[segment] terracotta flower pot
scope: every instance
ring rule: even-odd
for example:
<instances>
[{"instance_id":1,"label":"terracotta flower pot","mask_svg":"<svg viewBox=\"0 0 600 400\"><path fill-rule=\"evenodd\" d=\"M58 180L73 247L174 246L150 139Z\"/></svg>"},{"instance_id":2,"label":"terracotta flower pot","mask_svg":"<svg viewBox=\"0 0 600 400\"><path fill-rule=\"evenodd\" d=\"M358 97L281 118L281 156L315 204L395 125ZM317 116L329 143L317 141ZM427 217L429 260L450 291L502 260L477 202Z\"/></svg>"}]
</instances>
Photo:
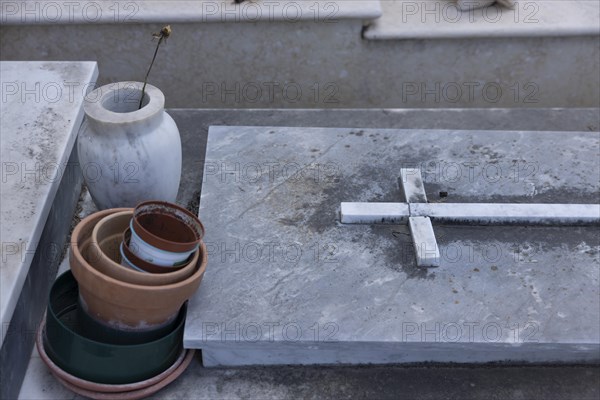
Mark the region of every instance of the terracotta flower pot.
<instances>
[{"instance_id":1,"label":"terracotta flower pot","mask_svg":"<svg viewBox=\"0 0 600 400\"><path fill-rule=\"evenodd\" d=\"M123 242L121 242L120 246L121 260L120 265L121 265L127 268L144 273L149 273L152 271L146 271L143 269L138 267L125 255Z\"/></svg>"},{"instance_id":2,"label":"terracotta flower pot","mask_svg":"<svg viewBox=\"0 0 600 400\"><path fill-rule=\"evenodd\" d=\"M132 233L130 250L139 257L154 264L165 266L173 266L187 259L190 254L197 248L204 234L204 228L198 218L187 210L175 204L158 201L150 201L139 204L135 209L131 223Z\"/></svg>"},{"instance_id":3,"label":"terracotta flower pot","mask_svg":"<svg viewBox=\"0 0 600 400\"><path fill-rule=\"evenodd\" d=\"M153 264L141 259L130 250L129 246L131 235L131 229L129 228L124 232L121 247L121 265L128 264L134 269L138 269L150 273L162 274L176 271L182 267L166 267ZM186 260L186 265L189 264L190 260ZM194 257L193 254L189 259Z\"/></svg>"},{"instance_id":4,"label":"terracotta flower pot","mask_svg":"<svg viewBox=\"0 0 600 400\"><path fill-rule=\"evenodd\" d=\"M186 261L197 249L197 247L191 250L184 252L173 252L160 249L150 245L143 240L140 237L133 228L133 223L130 228L131 237L129 245L130 250L140 258L153 264L165 267L177 267L186 262Z\"/></svg>"},{"instance_id":5,"label":"terracotta flower pot","mask_svg":"<svg viewBox=\"0 0 600 400\"><path fill-rule=\"evenodd\" d=\"M151 286L127 283L101 272L88 263L82 253L85 243L90 241L93 228L97 222L116 210L108 210L91 215L80 222L72 233L72 241L70 249L70 264L73 274L78 282L82 304L90 315L113 326L122 329L152 329L170 322L177 314L183 303L193 295L199 286L207 266L207 253L206 246L201 242L199 251L200 256L192 275L183 281L167 285ZM169 274L146 274L127 269L117 264L115 265L122 270L148 277L163 277Z\"/></svg>"},{"instance_id":6,"label":"terracotta flower pot","mask_svg":"<svg viewBox=\"0 0 600 400\"><path fill-rule=\"evenodd\" d=\"M133 212L132 208L123 211L105 215L95 222L90 222L95 225L87 241L84 237L80 249L85 260L98 271L115 279L128 283L139 285L157 286L177 283L191 277L201 256L199 251L195 252L189 263L181 268L161 274L154 274L136 271L122 266L120 257L119 246L122 240L123 232L128 228Z\"/></svg>"}]
</instances>

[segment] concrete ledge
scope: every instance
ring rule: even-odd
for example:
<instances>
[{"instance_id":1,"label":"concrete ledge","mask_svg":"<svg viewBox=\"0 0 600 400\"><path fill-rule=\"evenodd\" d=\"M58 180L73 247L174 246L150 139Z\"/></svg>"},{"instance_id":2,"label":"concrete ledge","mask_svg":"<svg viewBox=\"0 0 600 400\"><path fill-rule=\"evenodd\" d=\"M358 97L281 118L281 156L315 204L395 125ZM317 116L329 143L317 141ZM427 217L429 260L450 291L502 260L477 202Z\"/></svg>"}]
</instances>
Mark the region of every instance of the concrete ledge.
<instances>
[{"instance_id":1,"label":"concrete ledge","mask_svg":"<svg viewBox=\"0 0 600 400\"><path fill-rule=\"evenodd\" d=\"M75 146L69 159L70 164L76 166L71 174L63 176L55 198L42 231L37 248L29 269L18 299L10 324L6 323L2 326L2 336L4 340L0 353L0 378L1 384L0 399L12 399L17 398L21 384L29 363L29 355L33 345L36 331L43 313L46 308L49 291L63 254L67 238L83 181L83 176L78 166L77 150Z\"/></svg>"},{"instance_id":2,"label":"concrete ledge","mask_svg":"<svg viewBox=\"0 0 600 400\"><path fill-rule=\"evenodd\" d=\"M275 0L247 1L237 4L232 0L159 1L120 1L100 2L87 0L78 2L50 2L32 1L28 2L18 1L2 1L0 13L0 22L8 25L97 24L152 23L231 22L263 22L278 21L295 22L300 21L333 22L343 19L372 19L380 17L382 13L379 0L316 0L312 1L296 0Z\"/></svg>"},{"instance_id":3,"label":"concrete ledge","mask_svg":"<svg viewBox=\"0 0 600 400\"><path fill-rule=\"evenodd\" d=\"M480 9L471 9L461 12L451 0L384 0L382 4L383 16L372 23L363 36L367 39L381 40L402 39L433 39L503 37L543 37L600 35L600 3L595 0L561 0L517 1L513 10L496 5ZM479 0L472 0L473 8Z\"/></svg>"},{"instance_id":4,"label":"concrete ledge","mask_svg":"<svg viewBox=\"0 0 600 400\"><path fill-rule=\"evenodd\" d=\"M71 179L78 171L78 167L68 162L83 118L82 102L86 87L96 80L98 72L95 62L4 62L0 63L3 99L0 105L1 125L1 146L2 168L0 230L2 238L2 261L0 265L0 320L4 328L10 322L33 259L38 249L43 231L60 184L65 179Z\"/></svg>"}]
</instances>

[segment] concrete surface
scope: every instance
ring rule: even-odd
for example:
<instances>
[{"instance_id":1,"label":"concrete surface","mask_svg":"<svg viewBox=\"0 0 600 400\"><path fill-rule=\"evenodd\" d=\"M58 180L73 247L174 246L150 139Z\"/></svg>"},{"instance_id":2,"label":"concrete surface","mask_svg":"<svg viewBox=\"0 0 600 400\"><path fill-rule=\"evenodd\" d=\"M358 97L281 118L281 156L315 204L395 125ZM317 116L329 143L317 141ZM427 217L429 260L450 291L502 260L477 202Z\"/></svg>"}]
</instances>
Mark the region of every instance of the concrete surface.
<instances>
[{"instance_id":1,"label":"concrete surface","mask_svg":"<svg viewBox=\"0 0 600 400\"><path fill-rule=\"evenodd\" d=\"M165 92L167 108L446 108L599 107L600 65L600 35L558 37L419 39L378 41L361 39L363 25L360 20L337 19L329 22L322 21L227 23L171 23L173 33L166 45L161 46L149 82ZM101 73L98 85L122 81L143 80L156 45L151 36L161 25L154 23L135 24L86 24L6 25L0 26L0 53L3 60L97 60Z\"/></svg>"},{"instance_id":2,"label":"concrete surface","mask_svg":"<svg viewBox=\"0 0 600 400\"><path fill-rule=\"evenodd\" d=\"M150 398L157 400L244 399L387 399L420 400L455 399L468 400L596 400L600 394L600 371L597 366L488 366L484 367L436 365L424 366L316 367L291 367L287 366L247 368L203 368L198 357L180 378ZM19 400L79 400L83 399L64 388L52 377L43 363L37 357L33 359Z\"/></svg>"}]
</instances>

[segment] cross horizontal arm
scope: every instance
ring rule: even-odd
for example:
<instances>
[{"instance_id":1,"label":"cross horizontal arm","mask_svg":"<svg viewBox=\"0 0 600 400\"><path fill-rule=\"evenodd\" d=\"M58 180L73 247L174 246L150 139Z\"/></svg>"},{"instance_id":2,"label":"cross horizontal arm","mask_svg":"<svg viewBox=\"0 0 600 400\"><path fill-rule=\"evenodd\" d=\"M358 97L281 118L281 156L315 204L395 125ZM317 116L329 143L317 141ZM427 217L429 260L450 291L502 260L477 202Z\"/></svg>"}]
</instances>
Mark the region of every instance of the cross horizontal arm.
<instances>
[{"instance_id":1,"label":"cross horizontal arm","mask_svg":"<svg viewBox=\"0 0 600 400\"><path fill-rule=\"evenodd\" d=\"M409 205L406 203L355 203L343 202L341 205L341 222L345 224L407 224L409 215Z\"/></svg>"},{"instance_id":2,"label":"cross horizontal arm","mask_svg":"<svg viewBox=\"0 0 600 400\"><path fill-rule=\"evenodd\" d=\"M425 204L415 203L410 205L411 216L423 216L430 217L433 222L452 224L491 225L556 225L565 226L600 225L600 204L523 204L501 203L433 203Z\"/></svg>"},{"instance_id":3,"label":"cross horizontal arm","mask_svg":"<svg viewBox=\"0 0 600 400\"><path fill-rule=\"evenodd\" d=\"M483 225L558 225L565 226L600 225L600 204L523 204L501 203L356 203L341 203L341 222L347 224L408 224L408 217L428 217L434 222L452 224Z\"/></svg>"}]
</instances>

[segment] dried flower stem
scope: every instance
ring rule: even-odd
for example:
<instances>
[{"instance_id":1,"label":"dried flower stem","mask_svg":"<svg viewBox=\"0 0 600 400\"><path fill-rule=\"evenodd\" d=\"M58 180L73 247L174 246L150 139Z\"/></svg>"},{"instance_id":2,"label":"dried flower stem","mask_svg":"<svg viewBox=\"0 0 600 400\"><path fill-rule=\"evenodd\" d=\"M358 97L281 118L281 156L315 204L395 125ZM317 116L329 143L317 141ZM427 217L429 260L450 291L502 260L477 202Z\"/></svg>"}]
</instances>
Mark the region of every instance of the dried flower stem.
<instances>
[{"instance_id":1,"label":"dried flower stem","mask_svg":"<svg viewBox=\"0 0 600 400\"><path fill-rule=\"evenodd\" d=\"M141 109L143 101L145 94L145 90L147 83L147 81L154 63L160 46L163 40L168 38L171 33L171 29L169 24L161 29L160 33L156 34L152 34L154 38L158 38L158 42L155 51L149 68L146 74L143 87L138 109Z\"/></svg>"}]
</instances>

